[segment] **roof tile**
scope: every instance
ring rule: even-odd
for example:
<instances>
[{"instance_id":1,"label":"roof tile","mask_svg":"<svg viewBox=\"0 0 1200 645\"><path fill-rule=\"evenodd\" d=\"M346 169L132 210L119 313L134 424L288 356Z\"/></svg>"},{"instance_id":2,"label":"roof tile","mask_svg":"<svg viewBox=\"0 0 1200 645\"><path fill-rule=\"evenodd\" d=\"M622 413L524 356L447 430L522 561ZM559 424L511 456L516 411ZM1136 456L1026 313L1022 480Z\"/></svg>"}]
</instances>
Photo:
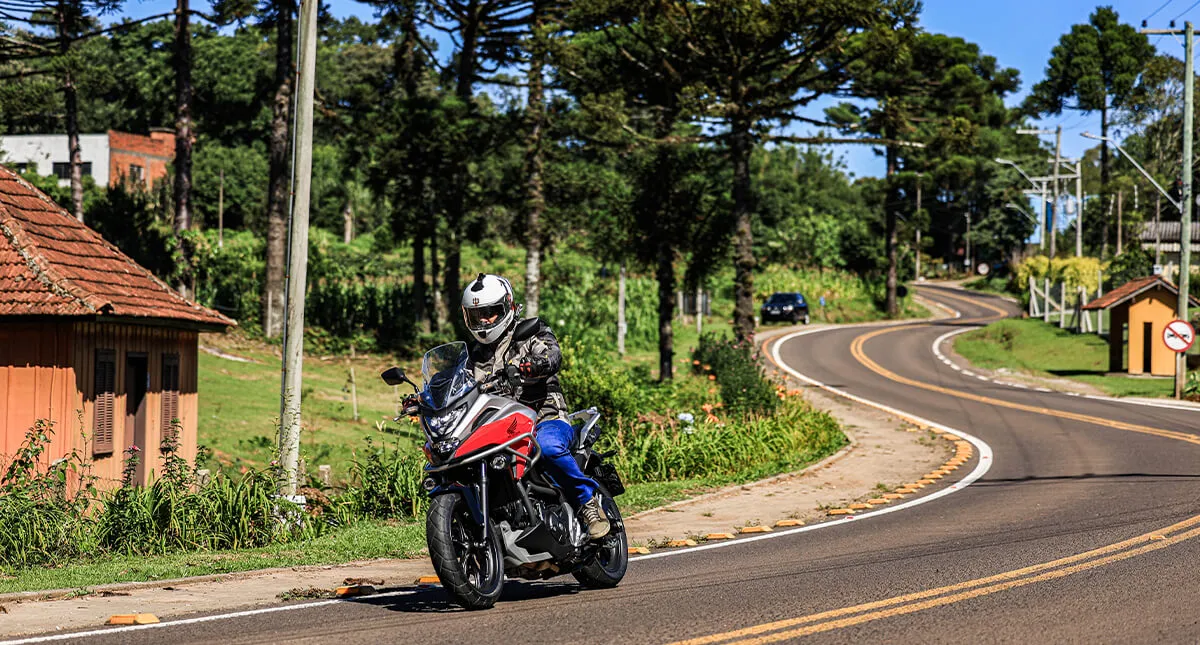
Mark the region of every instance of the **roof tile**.
<instances>
[{"instance_id":1,"label":"roof tile","mask_svg":"<svg viewBox=\"0 0 1200 645\"><path fill-rule=\"evenodd\" d=\"M95 232L78 221L37 189L6 168L0 166L0 316L27 315L109 315L164 320L176 320L205 325L232 326L234 321L216 312L186 300Z\"/></svg>"}]
</instances>

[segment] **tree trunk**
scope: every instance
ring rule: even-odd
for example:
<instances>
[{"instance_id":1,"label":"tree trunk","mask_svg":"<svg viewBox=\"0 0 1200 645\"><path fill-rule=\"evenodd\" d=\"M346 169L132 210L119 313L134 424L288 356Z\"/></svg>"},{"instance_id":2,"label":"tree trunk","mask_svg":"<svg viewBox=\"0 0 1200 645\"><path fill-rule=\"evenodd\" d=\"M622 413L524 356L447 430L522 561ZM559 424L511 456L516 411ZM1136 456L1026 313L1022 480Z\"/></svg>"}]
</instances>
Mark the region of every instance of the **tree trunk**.
<instances>
[{"instance_id":1,"label":"tree trunk","mask_svg":"<svg viewBox=\"0 0 1200 645\"><path fill-rule=\"evenodd\" d=\"M1101 184L1100 188L1101 204L1103 204L1103 198L1107 193L1109 181L1109 154L1107 138L1108 132L1107 105L1107 98L1101 106ZM1111 219L1111 213L1102 215L1100 224L1101 236L1102 258L1107 255L1109 243L1109 230Z\"/></svg>"},{"instance_id":2,"label":"tree trunk","mask_svg":"<svg viewBox=\"0 0 1200 645\"><path fill-rule=\"evenodd\" d=\"M277 337L283 330L285 245L289 189L288 182L289 117L292 88L293 16L296 7L292 0L278 0L276 4L277 18L277 41L274 83L276 90L273 105L272 129L269 144L269 180L267 214L266 279L264 284L263 307L263 331L267 337Z\"/></svg>"},{"instance_id":3,"label":"tree trunk","mask_svg":"<svg viewBox=\"0 0 1200 645\"><path fill-rule=\"evenodd\" d=\"M750 123L742 119L735 119L732 124L731 139L731 157L733 168L733 212L735 223L735 288L734 333L738 340L752 340L755 326L753 300L753 273L755 266L751 220L751 185L749 163L751 151Z\"/></svg>"},{"instance_id":4,"label":"tree trunk","mask_svg":"<svg viewBox=\"0 0 1200 645\"><path fill-rule=\"evenodd\" d=\"M544 60L542 4L536 0L533 4L534 18L530 39L527 112L528 132L526 155L527 174L526 261L525 292L525 315L531 318L536 317L539 311L541 232L540 221L545 208L543 185L543 154L541 142L545 115L543 84L543 72Z\"/></svg>"},{"instance_id":5,"label":"tree trunk","mask_svg":"<svg viewBox=\"0 0 1200 645\"><path fill-rule=\"evenodd\" d=\"M348 200L343 211L343 240L345 244L350 244L354 238L354 212L351 204Z\"/></svg>"},{"instance_id":6,"label":"tree trunk","mask_svg":"<svg viewBox=\"0 0 1200 645\"><path fill-rule=\"evenodd\" d=\"M661 236L656 261L656 277L658 284L658 319L659 373L660 381L669 381L673 379L673 319L675 311L676 297L675 291L674 252L669 240Z\"/></svg>"},{"instance_id":7,"label":"tree trunk","mask_svg":"<svg viewBox=\"0 0 1200 645\"><path fill-rule=\"evenodd\" d=\"M429 237L431 272L431 291L433 298L433 308L431 322L434 332L438 331L444 326L446 319L446 312L443 295L439 285L439 271L438 236L435 228Z\"/></svg>"},{"instance_id":8,"label":"tree trunk","mask_svg":"<svg viewBox=\"0 0 1200 645\"><path fill-rule=\"evenodd\" d=\"M887 262L887 267L885 293L885 305L886 313L889 318L896 318L900 314L897 299L898 273L898 264L897 249L898 245L897 232L898 225L896 209L899 204L898 190L894 180L897 164L898 151L896 146L889 145L886 149L886 169L887 197L885 205L885 239Z\"/></svg>"},{"instance_id":9,"label":"tree trunk","mask_svg":"<svg viewBox=\"0 0 1200 645\"><path fill-rule=\"evenodd\" d=\"M69 166L71 197L73 213L79 222L84 221L82 175L82 164L78 115L78 97L72 71L68 70L65 77L64 89L69 157Z\"/></svg>"},{"instance_id":10,"label":"tree trunk","mask_svg":"<svg viewBox=\"0 0 1200 645\"><path fill-rule=\"evenodd\" d=\"M427 332L430 328L430 321L425 319L425 299L426 295L425 282L425 256L426 226L422 223L414 228L412 251L413 287L412 291L413 309L413 320Z\"/></svg>"},{"instance_id":11,"label":"tree trunk","mask_svg":"<svg viewBox=\"0 0 1200 645\"><path fill-rule=\"evenodd\" d=\"M175 28L175 53L174 68L176 79L175 157L174 161L175 177L174 195L176 244L181 257L181 267L176 289L185 297L191 297L189 286L191 281L190 248L181 235L191 227L191 213L190 202L192 186L192 123L190 111L192 98L190 23L189 0L177 0Z\"/></svg>"}]
</instances>

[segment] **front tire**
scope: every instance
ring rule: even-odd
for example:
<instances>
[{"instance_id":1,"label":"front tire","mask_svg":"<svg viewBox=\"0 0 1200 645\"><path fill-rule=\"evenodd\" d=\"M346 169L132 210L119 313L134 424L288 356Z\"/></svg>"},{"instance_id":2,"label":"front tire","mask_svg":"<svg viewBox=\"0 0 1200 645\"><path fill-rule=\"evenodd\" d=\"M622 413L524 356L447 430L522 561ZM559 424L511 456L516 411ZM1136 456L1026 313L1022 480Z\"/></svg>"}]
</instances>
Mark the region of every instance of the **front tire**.
<instances>
[{"instance_id":1,"label":"front tire","mask_svg":"<svg viewBox=\"0 0 1200 645\"><path fill-rule=\"evenodd\" d=\"M591 561L571 574L586 588L613 588L619 584L626 572L628 565L628 544L619 509L614 501L601 486L602 505L609 520L614 526L621 526L620 530L614 529L604 540L604 544L593 557Z\"/></svg>"},{"instance_id":2,"label":"front tire","mask_svg":"<svg viewBox=\"0 0 1200 645\"><path fill-rule=\"evenodd\" d=\"M474 521L464 498L457 494L447 494L433 498L427 517L427 543L434 568L443 586L455 602L469 610L487 609L493 607L500 596L504 584L503 553L498 532L494 526L489 526L487 541L481 538L482 529Z\"/></svg>"}]
</instances>

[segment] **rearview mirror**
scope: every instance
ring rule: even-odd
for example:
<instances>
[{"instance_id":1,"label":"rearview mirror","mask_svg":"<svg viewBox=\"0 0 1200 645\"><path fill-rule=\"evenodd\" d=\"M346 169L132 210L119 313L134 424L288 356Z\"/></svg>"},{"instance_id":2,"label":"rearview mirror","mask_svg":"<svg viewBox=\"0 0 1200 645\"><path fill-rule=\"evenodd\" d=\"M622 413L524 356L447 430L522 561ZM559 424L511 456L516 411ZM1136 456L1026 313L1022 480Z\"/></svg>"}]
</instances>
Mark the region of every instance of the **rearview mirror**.
<instances>
[{"instance_id":1,"label":"rearview mirror","mask_svg":"<svg viewBox=\"0 0 1200 645\"><path fill-rule=\"evenodd\" d=\"M384 371L381 375L382 380L387 384L393 386L397 386L403 383L407 383L413 387L415 392L418 390L417 386L406 376L405 372L402 368L393 366Z\"/></svg>"}]
</instances>

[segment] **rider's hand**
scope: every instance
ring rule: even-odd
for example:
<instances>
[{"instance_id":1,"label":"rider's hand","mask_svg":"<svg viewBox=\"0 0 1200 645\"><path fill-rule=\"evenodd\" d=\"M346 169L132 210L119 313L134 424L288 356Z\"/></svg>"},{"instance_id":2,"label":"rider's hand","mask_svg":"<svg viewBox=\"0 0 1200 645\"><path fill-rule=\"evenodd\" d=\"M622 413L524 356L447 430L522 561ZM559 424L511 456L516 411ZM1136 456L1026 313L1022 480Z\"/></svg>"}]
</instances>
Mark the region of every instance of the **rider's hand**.
<instances>
[{"instance_id":1,"label":"rider's hand","mask_svg":"<svg viewBox=\"0 0 1200 645\"><path fill-rule=\"evenodd\" d=\"M514 389L520 385L522 381L521 376L521 371L519 367L515 365L506 365L504 372L504 377L509 387Z\"/></svg>"},{"instance_id":2,"label":"rider's hand","mask_svg":"<svg viewBox=\"0 0 1200 645\"><path fill-rule=\"evenodd\" d=\"M518 366L521 375L527 378L534 378L542 374L544 367L544 360L533 358L524 358Z\"/></svg>"}]
</instances>

